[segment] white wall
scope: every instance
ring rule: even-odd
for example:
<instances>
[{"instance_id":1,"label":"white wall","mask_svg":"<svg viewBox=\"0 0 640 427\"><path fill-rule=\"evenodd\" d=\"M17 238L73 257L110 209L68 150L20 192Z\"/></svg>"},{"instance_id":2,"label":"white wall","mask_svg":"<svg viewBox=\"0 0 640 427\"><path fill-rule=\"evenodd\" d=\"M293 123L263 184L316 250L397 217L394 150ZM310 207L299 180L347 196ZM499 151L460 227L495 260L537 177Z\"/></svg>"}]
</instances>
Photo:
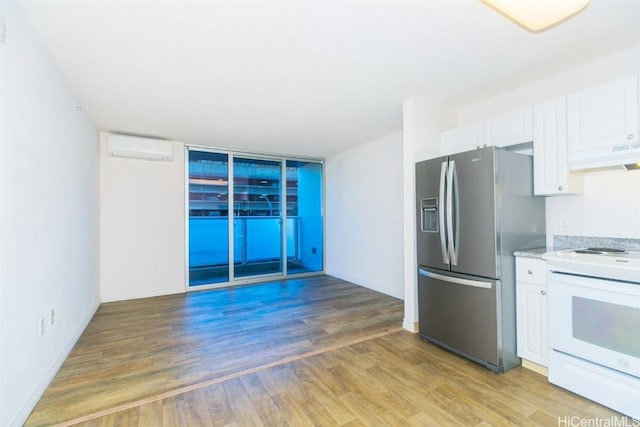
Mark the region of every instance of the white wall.
<instances>
[{"instance_id":1,"label":"white wall","mask_svg":"<svg viewBox=\"0 0 640 427\"><path fill-rule=\"evenodd\" d=\"M21 425L24 421L92 316L99 304L97 275L98 219L98 175L97 132L85 114L76 108L76 101L56 67L14 3L0 1L0 14L6 22L6 43L0 45L1 58L0 169L0 294L0 364L0 425ZM45 319L44 336L39 335L40 318ZM50 309L55 309L55 324L49 325Z\"/></svg>"},{"instance_id":2,"label":"white wall","mask_svg":"<svg viewBox=\"0 0 640 427\"><path fill-rule=\"evenodd\" d=\"M403 298L403 197L401 189L403 184L402 133L396 132L327 158L325 172L326 194L325 202L326 216L326 270L329 274L399 298Z\"/></svg>"},{"instance_id":3,"label":"white wall","mask_svg":"<svg viewBox=\"0 0 640 427\"><path fill-rule=\"evenodd\" d=\"M100 292L103 302L110 301L154 296L181 292L185 292L185 174L184 147L183 143L173 142L173 161L159 161L111 157L107 153L107 134L100 135Z\"/></svg>"},{"instance_id":4,"label":"white wall","mask_svg":"<svg viewBox=\"0 0 640 427\"><path fill-rule=\"evenodd\" d=\"M476 104L464 106L458 109L456 126L465 124L510 111L535 103L551 99L627 76L640 70L640 45L600 59L549 78L535 82L512 91L500 94Z\"/></svg>"},{"instance_id":5,"label":"white wall","mask_svg":"<svg viewBox=\"0 0 640 427\"><path fill-rule=\"evenodd\" d=\"M552 246L552 235L563 235L628 238L640 239L640 170L626 172L620 169L589 173L584 176L584 181L585 190L583 195L560 197L548 197L546 206L547 212L547 223L548 245Z\"/></svg>"},{"instance_id":6,"label":"white wall","mask_svg":"<svg viewBox=\"0 0 640 427\"><path fill-rule=\"evenodd\" d=\"M591 172L585 174L584 195L547 197L547 244L551 246L553 234L572 235L579 236L640 238L640 198L639 194L640 172L617 171ZM458 111L458 124L462 125L538 102L590 87L640 71L640 46L601 59L542 81L497 96L480 103L463 108Z\"/></svg>"},{"instance_id":7,"label":"white wall","mask_svg":"<svg viewBox=\"0 0 640 427\"><path fill-rule=\"evenodd\" d=\"M403 101L403 224L403 235L404 243L403 250L404 296L405 297L403 327L408 330L414 332L418 332L417 278L416 229L415 170L415 163L423 160L441 155L440 133L441 121L445 115L427 97L415 97Z\"/></svg>"}]
</instances>

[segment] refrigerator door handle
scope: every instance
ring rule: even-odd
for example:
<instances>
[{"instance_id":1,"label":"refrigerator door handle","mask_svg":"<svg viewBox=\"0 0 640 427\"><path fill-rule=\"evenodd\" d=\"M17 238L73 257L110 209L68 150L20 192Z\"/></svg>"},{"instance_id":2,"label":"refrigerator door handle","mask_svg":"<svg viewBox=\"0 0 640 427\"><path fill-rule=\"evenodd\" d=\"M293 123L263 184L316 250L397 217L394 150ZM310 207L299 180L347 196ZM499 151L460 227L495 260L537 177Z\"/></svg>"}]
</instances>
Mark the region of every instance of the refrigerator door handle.
<instances>
[{"instance_id":1,"label":"refrigerator door handle","mask_svg":"<svg viewBox=\"0 0 640 427\"><path fill-rule=\"evenodd\" d=\"M492 289L492 282L487 282L460 278L443 275L431 272L423 269L419 269L419 274L427 277L443 281L450 283L461 285L481 288L488 289Z\"/></svg>"},{"instance_id":2,"label":"refrigerator door handle","mask_svg":"<svg viewBox=\"0 0 640 427\"><path fill-rule=\"evenodd\" d=\"M440 200L439 218L440 240L441 247L443 259L443 264L449 264L449 257L448 255L445 231L446 230L445 223L445 189L446 183L447 161L441 163L441 165L439 194Z\"/></svg>"},{"instance_id":3,"label":"refrigerator door handle","mask_svg":"<svg viewBox=\"0 0 640 427\"><path fill-rule=\"evenodd\" d=\"M454 239L454 245L455 262L456 266L459 255L459 247L460 249L459 240L459 224L460 220L459 201L459 194L458 183L457 168L454 168L452 184L454 197L453 203L452 224Z\"/></svg>"},{"instance_id":4,"label":"refrigerator door handle","mask_svg":"<svg viewBox=\"0 0 640 427\"><path fill-rule=\"evenodd\" d=\"M448 247L450 263L453 265L457 265L457 250L454 238L453 215L453 197L455 169L455 160L451 160L450 165L448 170L447 187L447 233Z\"/></svg>"}]
</instances>

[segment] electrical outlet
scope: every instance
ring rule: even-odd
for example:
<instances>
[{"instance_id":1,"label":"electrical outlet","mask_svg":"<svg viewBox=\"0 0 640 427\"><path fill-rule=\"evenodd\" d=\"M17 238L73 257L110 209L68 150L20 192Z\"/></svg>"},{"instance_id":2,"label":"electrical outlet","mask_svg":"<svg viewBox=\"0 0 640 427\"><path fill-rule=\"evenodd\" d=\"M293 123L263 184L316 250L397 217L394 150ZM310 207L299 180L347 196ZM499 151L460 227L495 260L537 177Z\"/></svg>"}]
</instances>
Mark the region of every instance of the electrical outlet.
<instances>
[{"instance_id":1,"label":"electrical outlet","mask_svg":"<svg viewBox=\"0 0 640 427\"><path fill-rule=\"evenodd\" d=\"M56 310L52 309L50 311L50 326L53 326L55 322L55 311Z\"/></svg>"},{"instance_id":2,"label":"electrical outlet","mask_svg":"<svg viewBox=\"0 0 640 427\"><path fill-rule=\"evenodd\" d=\"M39 335L42 336L44 335L45 331L45 319L43 318L41 318L39 324Z\"/></svg>"},{"instance_id":3,"label":"electrical outlet","mask_svg":"<svg viewBox=\"0 0 640 427\"><path fill-rule=\"evenodd\" d=\"M4 18L1 14L0 17L0 43L5 43L6 41L6 27Z\"/></svg>"},{"instance_id":4,"label":"electrical outlet","mask_svg":"<svg viewBox=\"0 0 640 427\"><path fill-rule=\"evenodd\" d=\"M567 233L569 230L569 219L566 217L561 217L559 226L560 230L559 231L563 233Z\"/></svg>"}]
</instances>

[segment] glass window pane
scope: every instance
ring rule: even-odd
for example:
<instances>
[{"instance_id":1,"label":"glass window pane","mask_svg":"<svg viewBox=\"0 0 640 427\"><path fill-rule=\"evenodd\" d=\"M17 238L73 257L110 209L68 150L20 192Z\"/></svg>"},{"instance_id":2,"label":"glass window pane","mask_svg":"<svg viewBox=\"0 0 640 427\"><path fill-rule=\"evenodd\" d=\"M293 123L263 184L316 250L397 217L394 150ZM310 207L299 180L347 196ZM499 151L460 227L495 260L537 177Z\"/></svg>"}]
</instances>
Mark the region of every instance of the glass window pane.
<instances>
[{"instance_id":1,"label":"glass window pane","mask_svg":"<svg viewBox=\"0 0 640 427\"><path fill-rule=\"evenodd\" d=\"M322 164L316 162L294 161L286 161L287 191L287 274L323 271L323 230L322 207Z\"/></svg>"},{"instance_id":2,"label":"glass window pane","mask_svg":"<svg viewBox=\"0 0 640 427\"><path fill-rule=\"evenodd\" d=\"M188 154L188 226L189 286L223 283L233 284L235 278L240 279L255 276L283 273L286 260L287 274L294 274L323 271L322 167L321 163L311 161L271 160L189 149ZM229 193L231 185L230 178L231 160L233 160L233 194ZM283 238L286 238L286 255L283 251ZM282 185L286 185L286 200L281 199L285 193ZM229 230L233 240L229 241Z\"/></svg>"},{"instance_id":3,"label":"glass window pane","mask_svg":"<svg viewBox=\"0 0 640 427\"><path fill-rule=\"evenodd\" d=\"M281 260L282 244L280 201L282 192L281 185L281 162L275 161L233 157L234 193L234 277L281 273L283 269Z\"/></svg>"},{"instance_id":4,"label":"glass window pane","mask_svg":"<svg viewBox=\"0 0 640 427\"><path fill-rule=\"evenodd\" d=\"M225 154L196 151L189 151L189 286L225 282L229 282L228 222L229 218L228 185L228 156Z\"/></svg>"}]
</instances>

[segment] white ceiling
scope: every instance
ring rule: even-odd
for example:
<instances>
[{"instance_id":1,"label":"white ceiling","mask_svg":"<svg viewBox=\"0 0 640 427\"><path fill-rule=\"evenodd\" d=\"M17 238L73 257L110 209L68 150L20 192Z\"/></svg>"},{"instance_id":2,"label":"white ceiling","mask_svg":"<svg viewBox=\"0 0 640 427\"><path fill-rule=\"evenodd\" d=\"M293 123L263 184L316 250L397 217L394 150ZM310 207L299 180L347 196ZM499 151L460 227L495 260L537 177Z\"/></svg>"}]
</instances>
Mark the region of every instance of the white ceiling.
<instances>
[{"instance_id":1,"label":"white ceiling","mask_svg":"<svg viewBox=\"0 0 640 427\"><path fill-rule=\"evenodd\" d=\"M540 34L529 33L477 0L365 1L348 0L288 1L20 1L21 7L51 53L86 112L100 129L164 137L195 144L268 152L321 157L402 129L402 100L414 96L426 96L442 107L465 105L640 43L640 0L594 0L579 16Z\"/></svg>"}]
</instances>

